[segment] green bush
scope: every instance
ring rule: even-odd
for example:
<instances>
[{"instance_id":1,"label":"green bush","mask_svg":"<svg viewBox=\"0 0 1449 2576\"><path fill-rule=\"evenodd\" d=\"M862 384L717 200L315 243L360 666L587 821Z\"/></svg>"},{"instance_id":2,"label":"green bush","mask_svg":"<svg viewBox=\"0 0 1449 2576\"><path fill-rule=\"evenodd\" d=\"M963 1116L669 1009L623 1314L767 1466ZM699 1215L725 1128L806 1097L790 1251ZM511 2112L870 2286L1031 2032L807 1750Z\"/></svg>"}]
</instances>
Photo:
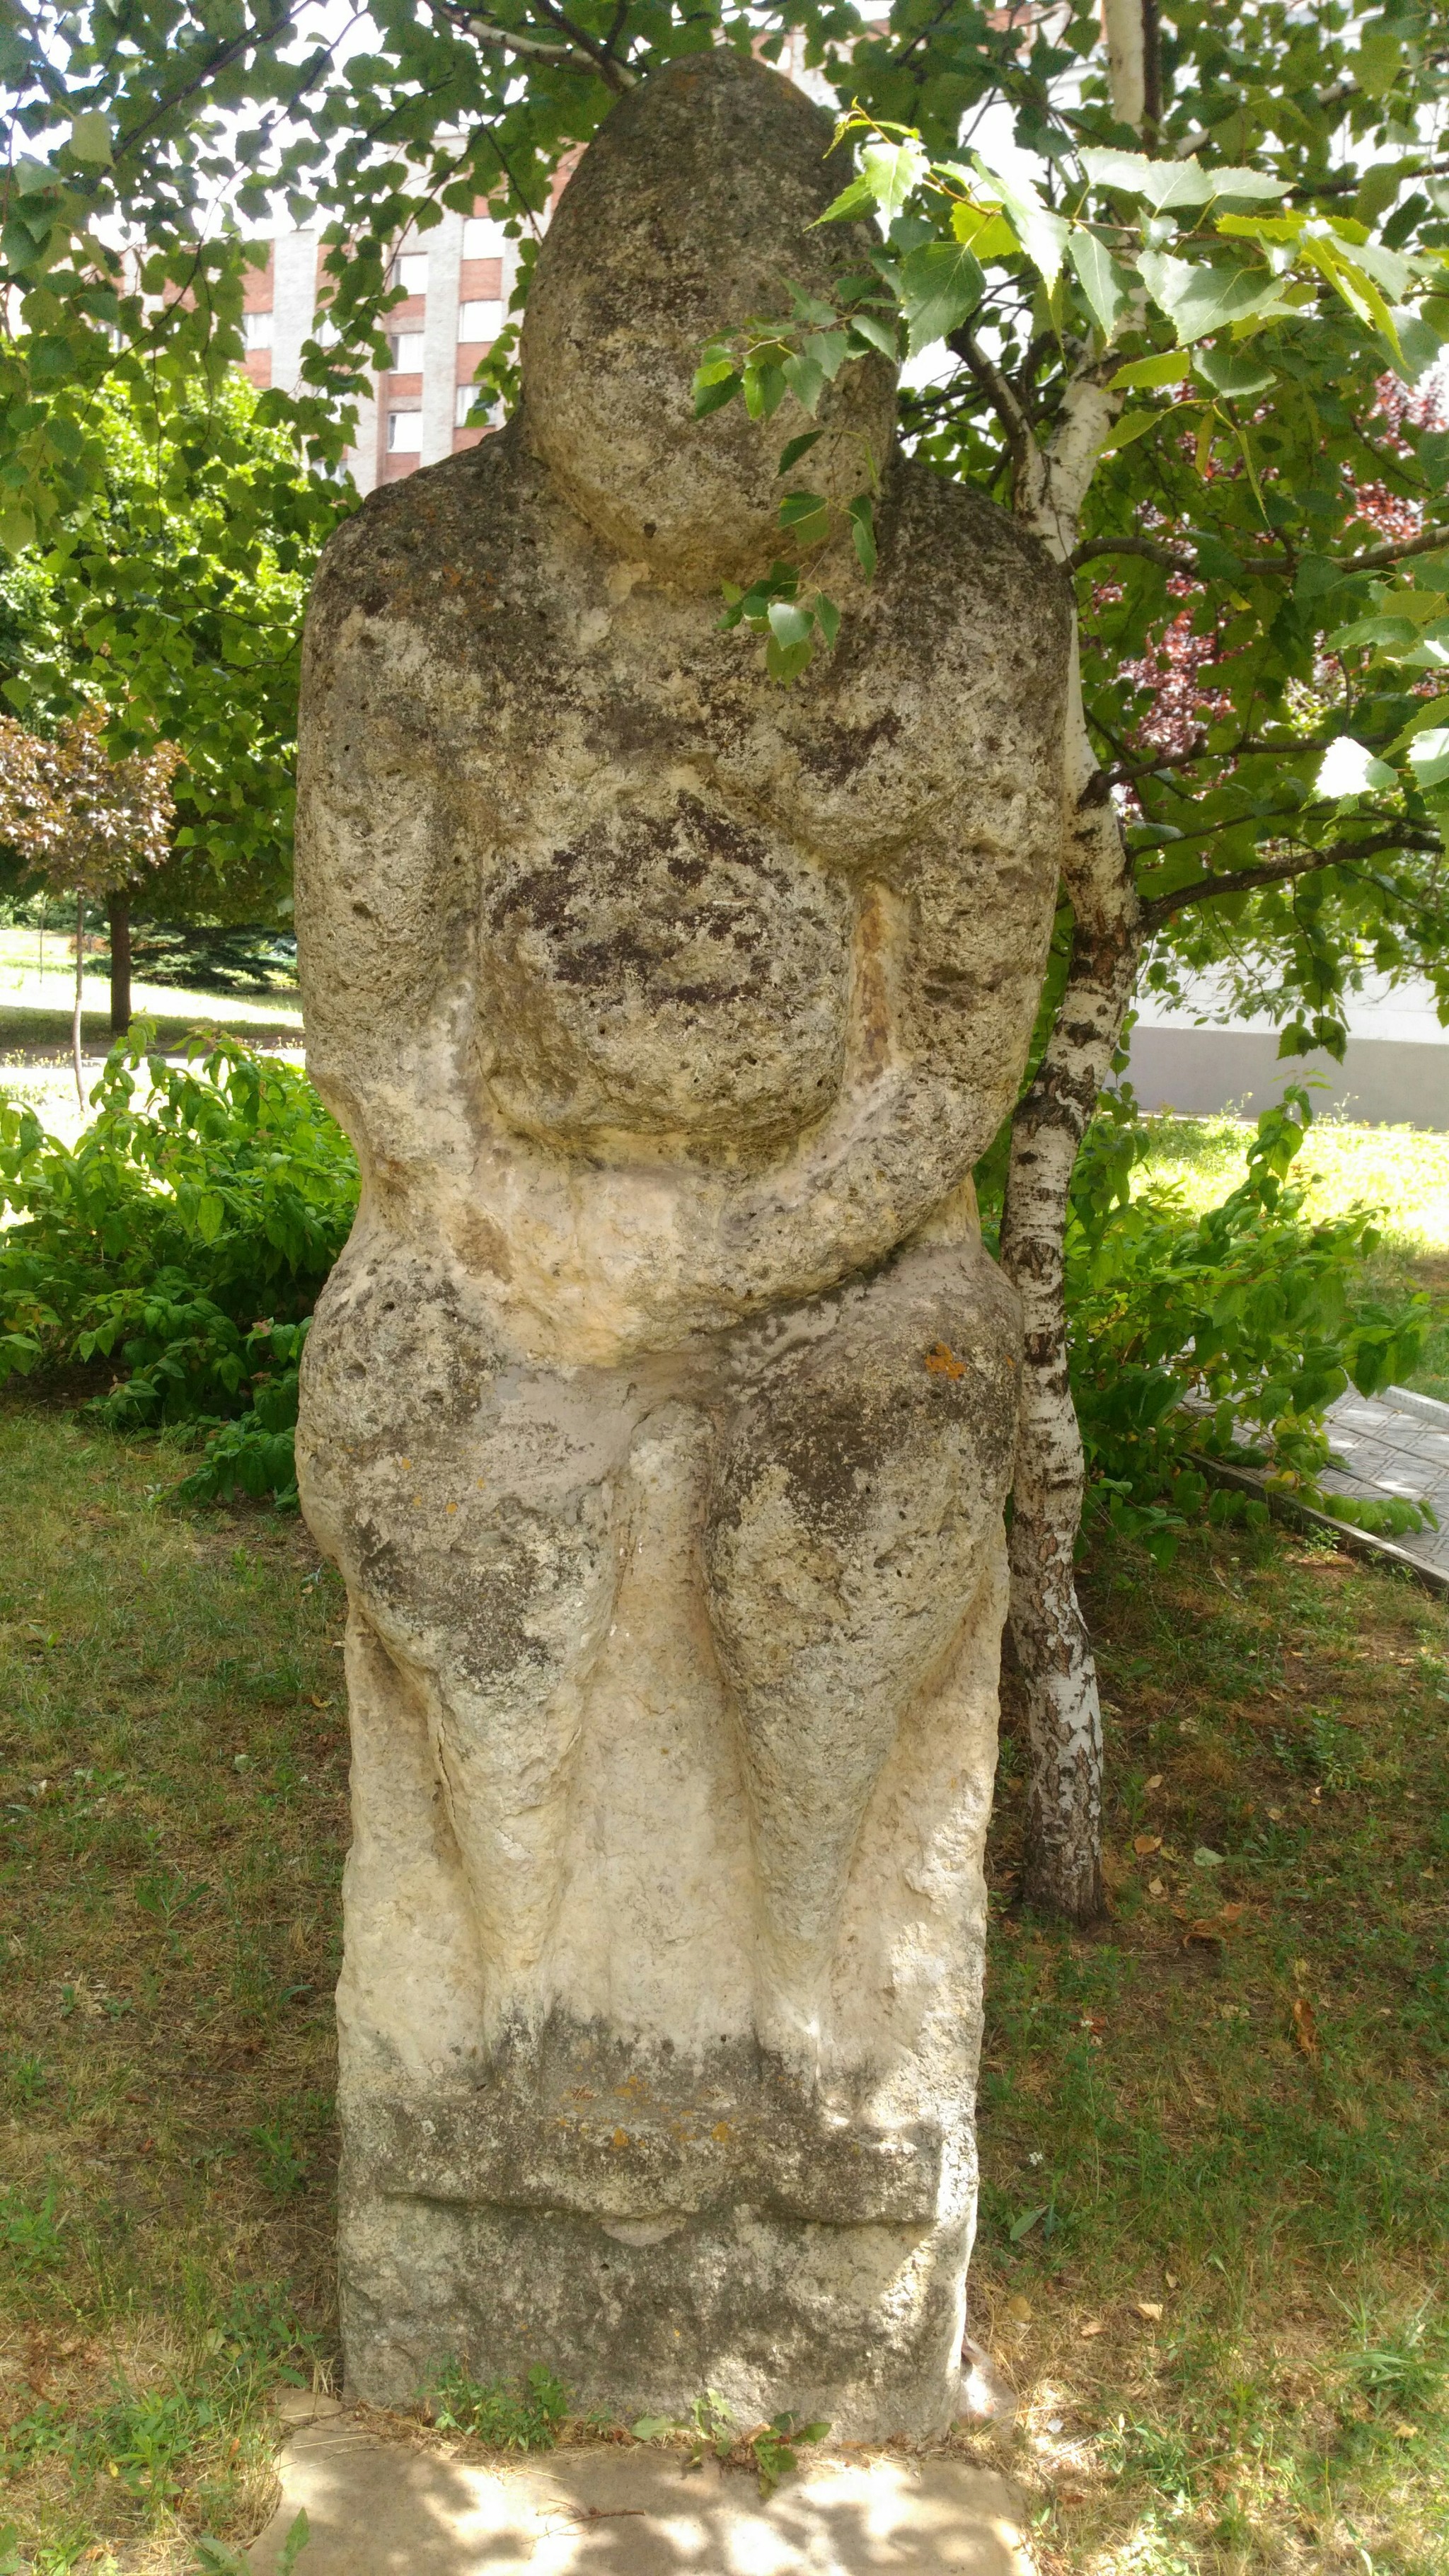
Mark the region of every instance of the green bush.
<instances>
[{"instance_id":1,"label":"green bush","mask_svg":"<svg viewBox=\"0 0 1449 2576\"><path fill-rule=\"evenodd\" d=\"M32 1108L0 1101L0 1193L12 1221L0 1238L0 1377L113 1359L119 1366L98 1407L119 1428L184 1423L214 1430L209 1456L183 1489L195 1498L240 1489L284 1495L294 1486L292 1448L298 1364L312 1305L349 1231L358 1191L355 1158L303 1073L228 1040L196 1041L183 1068L148 1052L145 1026L110 1054L92 1099L98 1113L72 1149L44 1132Z\"/></svg>"},{"instance_id":2,"label":"green bush","mask_svg":"<svg viewBox=\"0 0 1449 2576\"><path fill-rule=\"evenodd\" d=\"M228 1041L197 1042L185 1068L148 1053L144 1026L113 1050L92 1098L99 1113L72 1150L44 1133L32 1109L0 1100L0 1190L14 1221L0 1237L0 1376L112 1358L121 1363L98 1407L118 1427L189 1425L207 1438L204 1457L175 1493L189 1503L241 1492L294 1503L298 1371L312 1306L353 1221L358 1179L351 1149L302 1072ZM1315 1224L1289 1175L1313 1115L1307 1093L1295 1086L1259 1121L1245 1180L1220 1206L1194 1218L1171 1187L1131 1188L1153 1140L1129 1093L1106 1100L1079 1154L1065 1249L1072 1379L1089 1469L1091 1509L1162 1554L1188 1517L1258 1515L1263 1507L1209 1482L1204 1463L1229 1457L1267 1467L1271 1481L1345 1520L1395 1531L1426 1517L1414 1503L1352 1501L1321 1486L1332 1453L1322 1416L1350 1383L1366 1394L1414 1369L1429 1311L1422 1294L1389 1309L1364 1290L1363 1266L1379 1239L1368 1208Z\"/></svg>"},{"instance_id":3,"label":"green bush","mask_svg":"<svg viewBox=\"0 0 1449 2576\"><path fill-rule=\"evenodd\" d=\"M1325 1490L1319 1480L1333 1458L1323 1413L1351 1384L1367 1395L1413 1370L1428 1320L1428 1299L1417 1294L1388 1309L1363 1287L1363 1264L1380 1239L1368 1208L1316 1224L1287 1178L1313 1117L1308 1094L1296 1085L1259 1120L1244 1182L1219 1206L1194 1219L1170 1187L1131 1196L1132 1174L1150 1151L1151 1132L1128 1095L1108 1099L1085 1140L1074 1179L1065 1257L1072 1382L1086 1451L1094 1509L1162 1554L1185 1519L1207 1507L1214 1518L1257 1517L1266 1508L1220 1487L1210 1491L1202 1462L1227 1458L1268 1469L1269 1483L1349 1523L1393 1532L1421 1526L1422 1507L1402 1500L1360 1501Z\"/></svg>"}]
</instances>

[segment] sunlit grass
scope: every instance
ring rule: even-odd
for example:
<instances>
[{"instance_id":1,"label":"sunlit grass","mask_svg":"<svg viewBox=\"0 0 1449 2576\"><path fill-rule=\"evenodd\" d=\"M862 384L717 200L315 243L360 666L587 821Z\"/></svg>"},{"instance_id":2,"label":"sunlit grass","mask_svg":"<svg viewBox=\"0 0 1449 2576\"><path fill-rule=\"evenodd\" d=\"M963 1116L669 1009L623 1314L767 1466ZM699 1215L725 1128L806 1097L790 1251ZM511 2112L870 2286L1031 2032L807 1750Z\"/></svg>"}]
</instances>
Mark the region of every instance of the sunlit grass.
<instances>
[{"instance_id":1,"label":"sunlit grass","mask_svg":"<svg viewBox=\"0 0 1449 2576\"><path fill-rule=\"evenodd\" d=\"M1311 1184L1310 1212L1327 1218L1341 1215L1357 1202L1381 1209L1386 1247L1410 1255L1449 1255L1449 1134L1407 1128L1359 1127L1320 1120L1312 1128L1294 1164L1294 1178ZM1194 1215L1221 1201L1246 1175L1246 1149L1254 1133L1253 1123L1224 1116L1195 1119L1166 1116L1153 1119L1154 1148L1139 1176L1139 1186L1166 1183L1175 1186Z\"/></svg>"}]
</instances>

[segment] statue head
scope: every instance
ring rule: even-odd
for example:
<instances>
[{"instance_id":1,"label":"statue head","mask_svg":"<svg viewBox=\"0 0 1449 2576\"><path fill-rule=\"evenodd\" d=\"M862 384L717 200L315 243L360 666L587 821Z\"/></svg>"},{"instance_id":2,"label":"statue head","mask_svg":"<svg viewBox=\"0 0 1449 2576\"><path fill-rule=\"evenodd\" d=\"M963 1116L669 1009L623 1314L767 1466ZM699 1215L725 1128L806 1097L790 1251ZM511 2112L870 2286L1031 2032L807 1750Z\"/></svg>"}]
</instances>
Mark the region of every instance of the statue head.
<instances>
[{"instance_id":1,"label":"statue head","mask_svg":"<svg viewBox=\"0 0 1449 2576\"><path fill-rule=\"evenodd\" d=\"M740 400L695 423L691 387L702 343L714 332L789 312L788 286L828 296L833 277L863 265L864 237L854 224L809 228L850 176L842 155L826 163L832 124L792 83L753 58L717 48L680 58L624 98L604 122L564 192L539 254L521 343L526 433L565 497L604 542L661 579L697 591L763 569L780 549L778 502L792 483L843 501L860 491L888 455L894 431L894 371L875 357L846 366L812 420L790 396L766 425L750 421ZM776 470L783 443L813 426L825 434L785 482Z\"/></svg>"}]
</instances>

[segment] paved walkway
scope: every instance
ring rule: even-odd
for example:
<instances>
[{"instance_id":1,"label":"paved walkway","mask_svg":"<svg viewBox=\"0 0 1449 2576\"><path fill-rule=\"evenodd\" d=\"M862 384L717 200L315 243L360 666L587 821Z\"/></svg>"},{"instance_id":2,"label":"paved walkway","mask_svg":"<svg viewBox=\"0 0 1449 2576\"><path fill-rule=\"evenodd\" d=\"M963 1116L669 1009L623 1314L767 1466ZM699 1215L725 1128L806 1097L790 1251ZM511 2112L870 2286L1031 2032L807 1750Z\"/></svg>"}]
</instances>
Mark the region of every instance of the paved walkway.
<instances>
[{"instance_id":1,"label":"paved walkway","mask_svg":"<svg viewBox=\"0 0 1449 2576\"><path fill-rule=\"evenodd\" d=\"M1331 1407L1327 1420L1334 1451L1345 1461L1345 1471L1327 1471L1323 1485L1351 1495L1377 1495L1426 1500L1436 1511L1441 1526L1397 1535L1394 1546L1449 1579L1449 1405L1393 1386L1378 1398L1365 1398L1352 1391Z\"/></svg>"},{"instance_id":2,"label":"paved walkway","mask_svg":"<svg viewBox=\"0 0 1449 2576\"><path fill-rule=\"evenodd\" d=\"M886 2455L819 2458L763 2502L753 2477L708 2462L692 2473L680 2451L602 2447L556 2452L537 2462L483 2462L377 2438L344 2410L299 2428L281 2457L282 2502L249 2555L254 2576L274 2576L285 2535L305 2507L311 2534L296 2576L862 2576L888 2570L920 2576L1031 2576L1021 2500L1002 2476L958 2461Z\"/></svg>"}]
</instances>

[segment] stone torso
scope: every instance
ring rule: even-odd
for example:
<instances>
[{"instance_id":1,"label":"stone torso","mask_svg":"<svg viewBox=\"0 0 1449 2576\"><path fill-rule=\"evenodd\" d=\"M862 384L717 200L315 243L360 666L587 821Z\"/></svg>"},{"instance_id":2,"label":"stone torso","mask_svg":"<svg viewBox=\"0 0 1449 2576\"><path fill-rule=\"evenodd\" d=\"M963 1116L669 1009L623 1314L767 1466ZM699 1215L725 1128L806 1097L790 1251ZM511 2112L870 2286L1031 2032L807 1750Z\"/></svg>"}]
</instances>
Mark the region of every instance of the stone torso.
<instances>
[{"instance_id":1,"label":"stone torso","mask_svg":"<svg viewBox=\"0 0 1449 2576\"><path fill-rule=\"evenodd\" d=\"M754 644L718 631L718 600L673 591L599 546L551 493L516 424L499 439L376 500L331 549L310 623L301 900L314 959L308 1033L317 1076L354 1107L377 1154L395 1144L399 1052L446 1025L470 1125L510 1129L556 1151L758 1166L826 1117L847 1078L862 908L872 894L894 904L890 1041L899 1054L928 1039L937 1068L995 1104L1016 1080L1024 992L1039 976L1055 881L1060 592L1001 514L911 465L895 470L881 514L885 562L874 587L850 581L841 647L790 693L765 679ZM346 833L348 867L318 883L305 861L307 800L322 797Z\"/></svg>"}]
</instances>

